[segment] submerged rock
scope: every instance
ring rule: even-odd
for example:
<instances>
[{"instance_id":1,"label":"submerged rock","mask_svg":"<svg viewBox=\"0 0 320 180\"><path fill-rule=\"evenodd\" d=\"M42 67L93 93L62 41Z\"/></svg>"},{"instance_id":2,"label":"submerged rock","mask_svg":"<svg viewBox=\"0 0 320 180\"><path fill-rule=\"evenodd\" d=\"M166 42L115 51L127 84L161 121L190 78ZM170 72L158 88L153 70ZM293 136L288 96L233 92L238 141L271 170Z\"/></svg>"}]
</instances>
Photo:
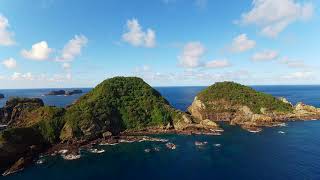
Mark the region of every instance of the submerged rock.
<instances>
[{"instance_id":1,"label":"submerged rock","mask_svg":"<svg viewBox=\"0 0 320 180\"><path fill-rule=\"evenodd\" d=\"M204 142L196 141L195 140L195 144L194 142L195 146L203 146L209 143L205 141Z\"/></svg>"},{"instance_id":2,"label":"submerged rock","mask_svg":"<svg viewBox=\"0 0 320 180\"><path fill-rule=\"evenodd\" d=\"M176 145L170 142L169 142L165 144L167 148L172 150L176 149Z\"/></svg>"}]
</instances>

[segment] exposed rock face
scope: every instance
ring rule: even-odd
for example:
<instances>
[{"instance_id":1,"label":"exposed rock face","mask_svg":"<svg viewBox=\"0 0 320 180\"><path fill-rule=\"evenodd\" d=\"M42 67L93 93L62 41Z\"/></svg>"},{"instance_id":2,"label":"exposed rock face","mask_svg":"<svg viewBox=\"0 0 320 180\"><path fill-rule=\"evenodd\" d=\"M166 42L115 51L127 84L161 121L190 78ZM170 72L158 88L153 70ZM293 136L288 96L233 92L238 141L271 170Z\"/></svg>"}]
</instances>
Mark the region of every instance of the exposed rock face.
<instances>
[{"instance_id":1,"label":"exposed rock face","mask_svg":"<svg viewBox=\"0 0 320 180\"><path fill-rule=\"evenodd\" d=\"M209 90L205 90L199 94L201 97L197 96L192 104L188 109L191 115L201 120L222 121L228 121L232 125L239 125L245 129L252 131L261 131L258 127L267 126L275 126L280 124L285 121L292 120L301 120L320 119L320 109L299 102L296 106L292 106L291 103L284 98L277 99L265 94L254 91L254 90L238 84L233 84L229 82L218 84L218 87L209 87ZM243 93L242 95L238 96L237 93ZM262 101L265 103L257 102L254 101ZM227 95L221 93L231 93ZM210 88L214 89L215 91L210 90ZM253 105L257 104L258 108ZM231 96L236 96L238 97L229 97ZM255 111L252 110L253 107Z\"/></svg>"},{"instance_id":2,"label":"exposed rock face","mask_svg":"<svg viewBox=\"0 0 320 180\"><path fill-rule=\"evenodd\" d=\"M40 107L44 106L44 104L42 100L38 98L31 98L33 99L25 98L12 98L7 101L5 106L4 107L0 109L0 124L5 124L9 126L13 126L14 124L19 122L19 121L24 119L25 115L29 112Z\"/></svg>"},{"instance_id":3,"label":"exposed rock face","mask_svg":"<svg viewBox=\"0 0 320 180\"><path fill-rule=\"evenodd\" d=\"M205 110L206 108L203 102L200 101L197 96L194 99L194 100L192 104L188 109L189 112L195 117L199 119L205 119L206 117Z\"/></svg>"}]
</instances>

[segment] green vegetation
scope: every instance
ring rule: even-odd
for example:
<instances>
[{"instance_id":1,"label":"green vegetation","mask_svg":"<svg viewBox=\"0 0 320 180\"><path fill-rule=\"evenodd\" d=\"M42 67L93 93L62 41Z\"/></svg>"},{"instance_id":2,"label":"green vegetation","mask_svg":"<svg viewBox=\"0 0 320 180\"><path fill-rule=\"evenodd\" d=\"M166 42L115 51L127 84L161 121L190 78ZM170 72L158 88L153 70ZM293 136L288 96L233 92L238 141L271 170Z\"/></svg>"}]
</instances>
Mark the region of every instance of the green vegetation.
<instances>
[{"instance_id":1,"label":"green vegetation","mask_svg":"<svg viewBox=\"0 0 320 180\"><path fill-rule=\"evenodd\" d=\"M154 89L142 80L142 79L134 77L115 77L104 81L87 94L80 98L75 104L68 108L64 117L66 125L61 135L62 138L72 135L74 136L93 135L99 134L101 132L107 130L115 134L127 129L139 129L151 126L162 126L167 124L172 121L172 116L174 112L167 101Z\"/></svg>"},{"instance_id":2,"label":"green vegetation","mask_svg":"<svg viewBox=\"0 0 320 180\"><path fill-rule=\"evenodd\" d=\"M65 111L63 108L51 107L46 106L40 108L34 111L38 114L37 118L39 118L39 122L33 126L41 133L41 134L45 140L47 142L51 144L55 143L59 141L60 132L64 124L63 116Z\"/></svg>"},{"instance_id":3,"label":"green vegetation","mask_svg":"<svg viewBox=\"0 0 320 180\"><path fill-rule=\"evenodd\" d=\"M213 85L207 88L198 94L198 98L203 102L210 108L220 108L219 110L223 109L223 106L217 107L211 107L211 104L207 102L209 102L222 100L231 103L231 105L243 105L247 106L255 113L259 114L261 113L260 109L265 107L267 111L284 112L291 112L293 108L289 105L277 99L271 95L260 92L258 92L252 88L237 83L231 82L220 82Z\"/></svg>"},{"instance_id":4,"label":"green vegetation","mask_svg":"<svg viewBox=\"0 0 320 180\"><path fill-rule=\"evenodd\" d=\"M62 108L44 106L27 113L22 122L19 123L19 127L11 128L4 131L0 134L0 142L21 143L28 143L28 139L32 140L32 142L41 141L45 142L48 144L52 144L59 141L59 135L62 128L64 124L63 119L64 109Z\"/></svg>"}]
</instances>

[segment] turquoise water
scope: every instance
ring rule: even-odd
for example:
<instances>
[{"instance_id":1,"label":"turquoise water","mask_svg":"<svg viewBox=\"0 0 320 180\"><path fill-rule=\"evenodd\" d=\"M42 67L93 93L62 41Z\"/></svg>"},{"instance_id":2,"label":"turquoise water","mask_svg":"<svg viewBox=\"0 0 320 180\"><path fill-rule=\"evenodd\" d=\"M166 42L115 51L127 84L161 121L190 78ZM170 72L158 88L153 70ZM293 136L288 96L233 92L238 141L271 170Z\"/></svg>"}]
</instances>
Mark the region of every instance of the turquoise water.
<instances>
[{"instance_id":1,"label":"turquoise water","mask_svg":"<svg viewBox=\"0 0 320 180\"><path fill-rule=\"evenodd\" d=\"M304 122L290 122L286 127L268 128L257 134L247 132L235 126L222 125L225 130L222 136L197 136L167 135L159 136L168 139L177 145L177 150L166 149L163 143L151 142L124 144L113 146L102 146L98 148L106 149L105 153L95 154L83 151L80 160L67 161L58 156L45 158L44 164L35 164L20 173L7 177L3 177L3 179L86 179L161 179L280 179L320 179L320 121L308 121ZM284 96L294 102L300 101L320 107L320 86L255 86L257 90L267 92L277 96ZM196 93L205 87L170 87L166 88L157 88L170 102L174 106L183 110L191 103ZM207 145L202 148L194 146L194 141L208 141ZM144 153L145 148L160 147L160 152ZM50 104L55 104L54 99ZM283 130L284 134L278 132ZM64 102L69 101L64 98Z\"/></svg>"}]
</instances>

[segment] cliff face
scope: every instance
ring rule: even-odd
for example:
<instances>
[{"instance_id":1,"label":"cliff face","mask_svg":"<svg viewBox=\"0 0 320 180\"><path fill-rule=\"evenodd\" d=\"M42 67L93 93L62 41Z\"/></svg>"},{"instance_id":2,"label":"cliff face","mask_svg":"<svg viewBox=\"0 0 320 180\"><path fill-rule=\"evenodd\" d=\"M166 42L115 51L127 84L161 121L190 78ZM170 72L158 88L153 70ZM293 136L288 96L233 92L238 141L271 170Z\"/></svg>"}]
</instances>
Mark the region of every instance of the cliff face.
<instances>
[{"instance_id":1,"label":"cliff face","mask_svg":"<svg viewBox=\"0 0 320 180\"><path fill-rule=\"evenodd\" d=\"M41 99L15 98L11 98L4 107L0 109L1 115L1 123L5 123L8 125L6 130L2 131L0 134L0 169L7 167L22 157L29 159L43 150L51 144L59 141L59 134L63 124L62 117L64 113L64 109L60 108L44 106Z\"/></svg>"},{"instance_id":2,"label":"cliff face","mask_svg":"<svg viewBox=\"0 0 320 180\"><path fill-rule=\"evenodd\" d=\"M9 126L13 126L21 120L23 120L26 114L31 111L40 107L44 106L43 102L41 99L37 98L31 98L33 99L25 98L10 98L6 103L4 107L0 109L0 124L5 124Z\"/></svg>"},{"instance_id":3,"label":"cliff face","mask_svg":"<svg viewBox=\"0 0 320 180\"><path fill-rule=\"evenodd\" d=\"M282 122L288 120L297 120L320 119L320 112L317 108L299 103L295 106L293 106L284 98L279 99L263 93L255 91L254 89L231 82L224 82L222 83L217 83L209 87L197 95L188 110L193 116L201 120L208 119L215 121L227 121L234 125L241 125L244 129L253 130L263 126L273 126L278 125Z\"/></svg>"}]
</instances>

